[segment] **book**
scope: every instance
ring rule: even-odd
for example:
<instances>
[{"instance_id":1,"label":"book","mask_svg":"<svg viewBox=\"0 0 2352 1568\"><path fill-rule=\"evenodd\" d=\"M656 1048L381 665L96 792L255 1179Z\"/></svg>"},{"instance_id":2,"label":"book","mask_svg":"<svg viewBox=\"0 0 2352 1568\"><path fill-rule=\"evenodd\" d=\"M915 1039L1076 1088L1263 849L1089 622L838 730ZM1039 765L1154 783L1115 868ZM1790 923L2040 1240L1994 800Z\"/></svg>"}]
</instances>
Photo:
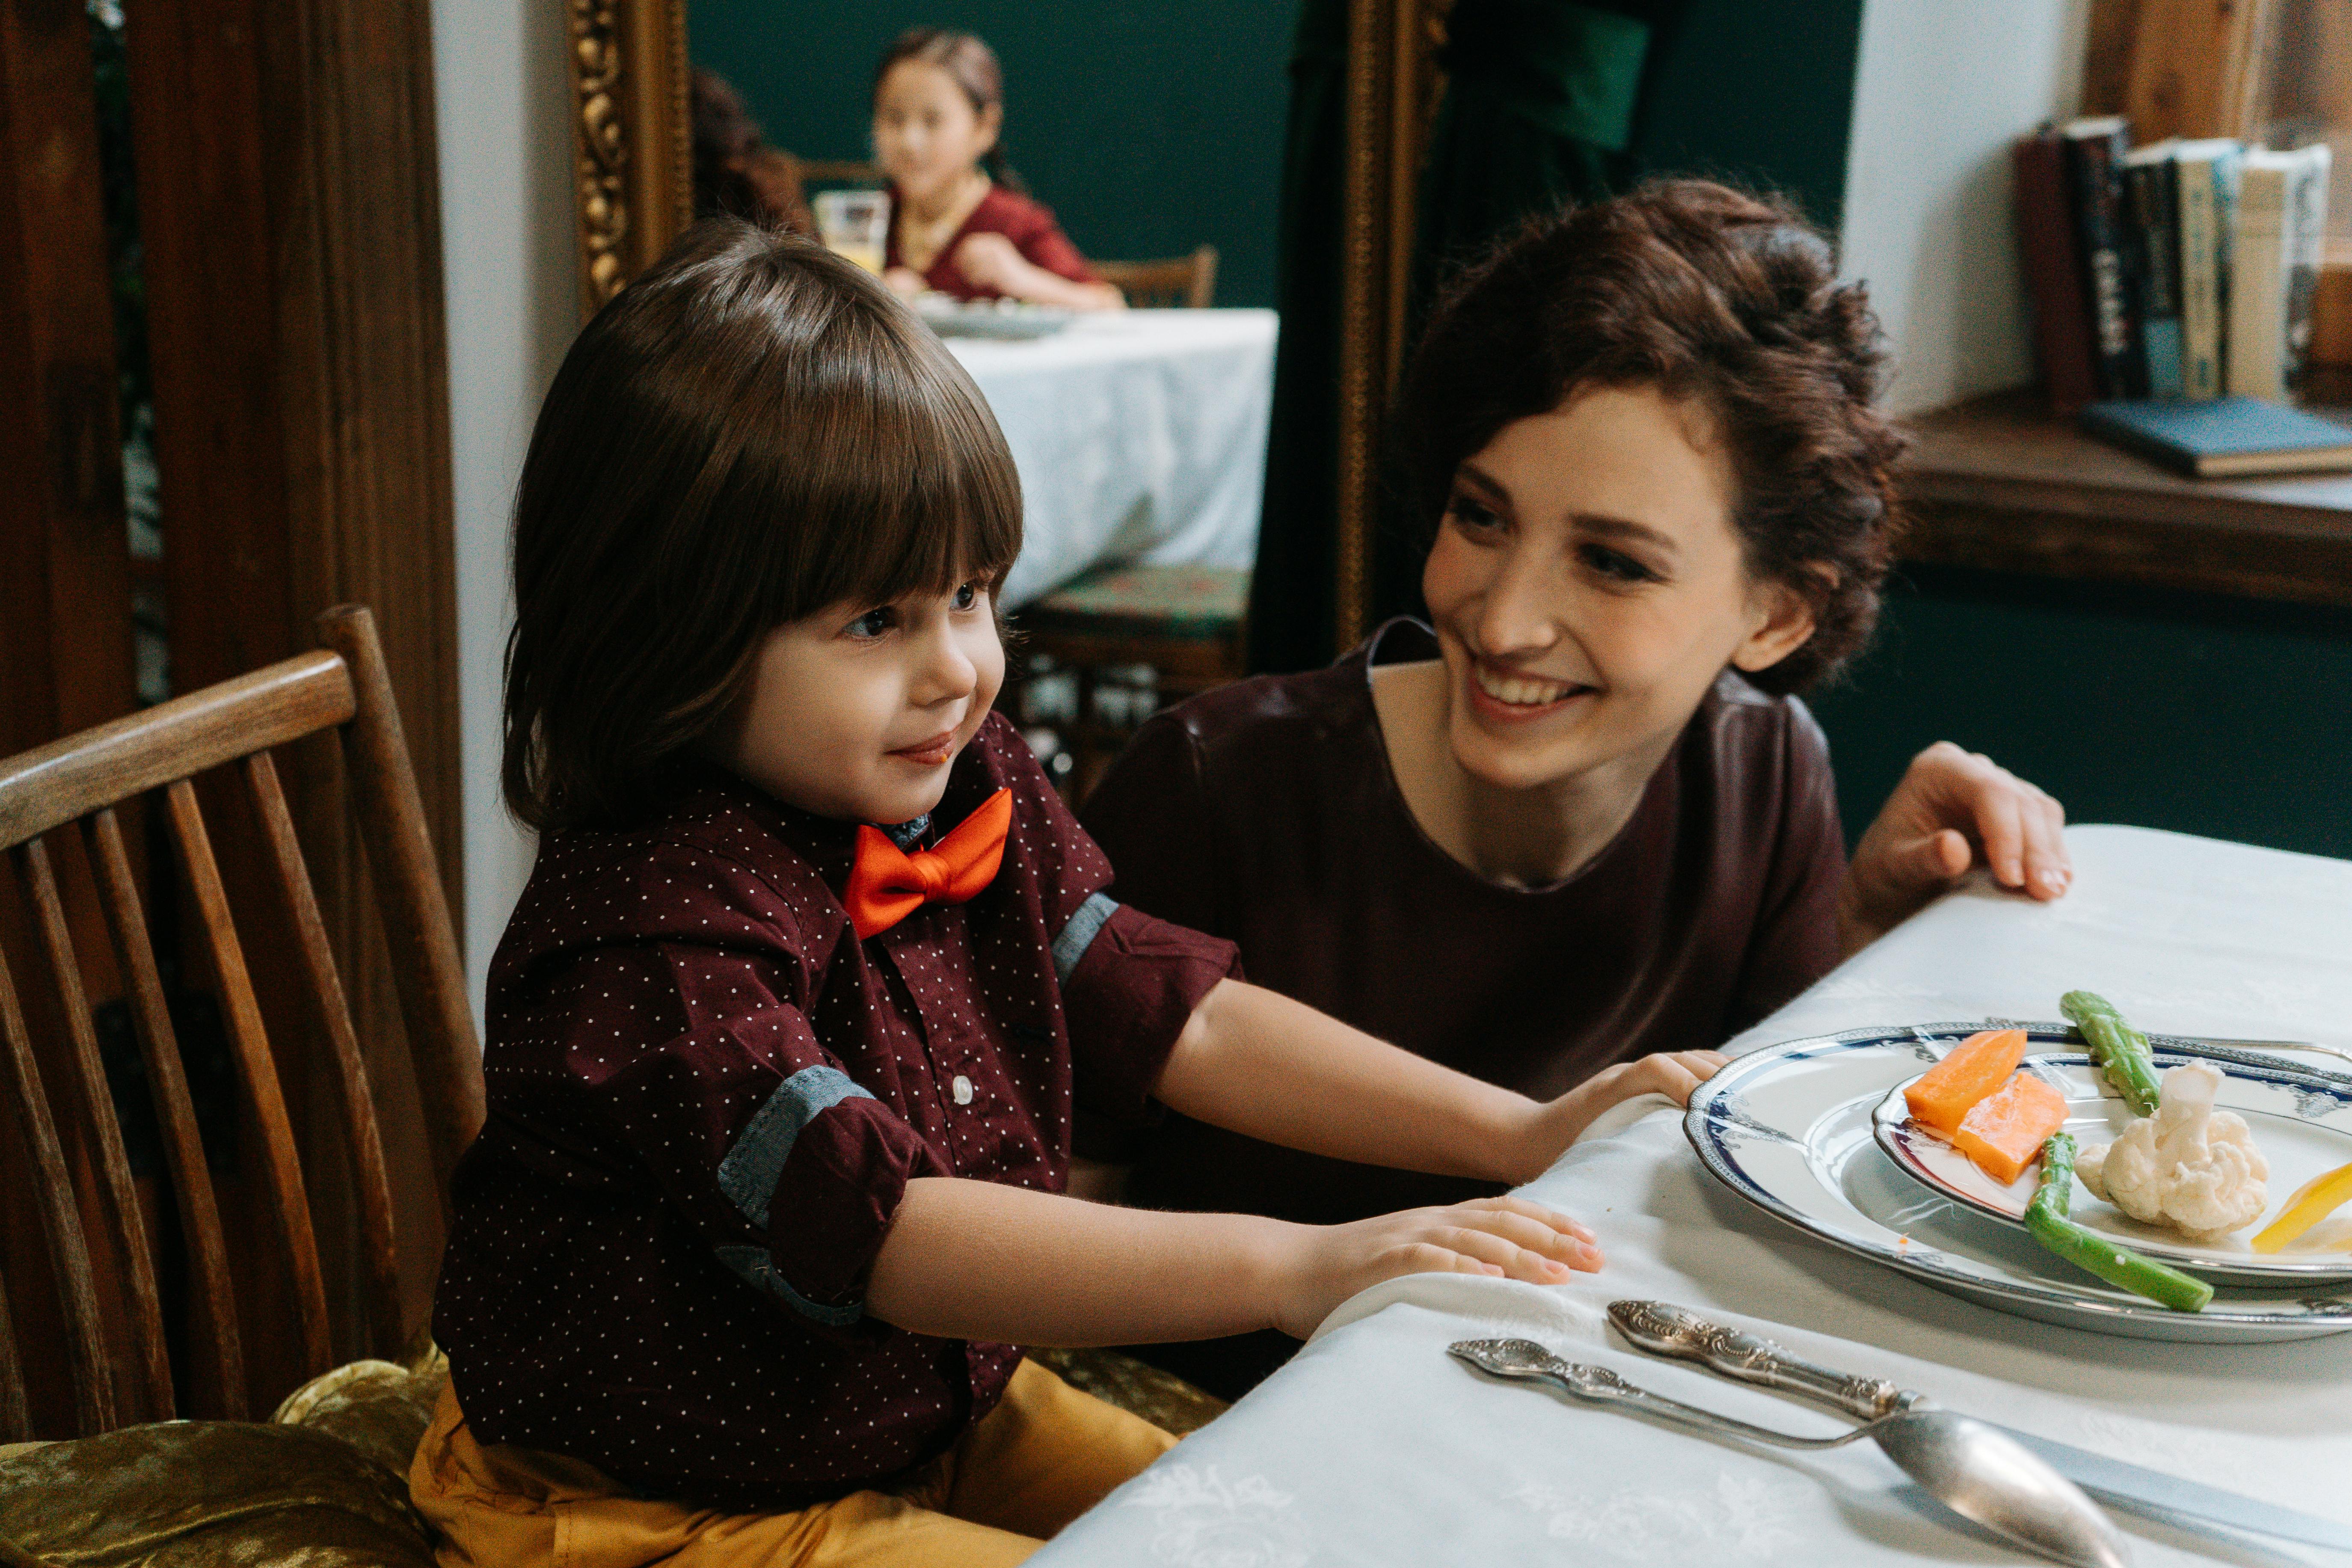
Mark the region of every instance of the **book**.
<instances>
[{"instance_id":1,"label":"book","mask_svg":"<svg viewBox=\"0 0 2352 1568\"><path fill-rule=\"evenodd\" d=\"M2083 408L2077 418L2087 433L2149 458L2175 471L2199 479L2352 469L2352 428L2267 399L2235 395L2214 401L2138 400L2098 402Z\"/></svg>"},{"instance_id":2,"label":"book","mask_svg":"<svg viewBox=\"0 0 2352 1568\"><path fill-rule=\"evenodd\" d=\"M2133 364L2132 307L2123 258L2120 163L2128 146L2128 126L2120 116L2075 120L2062 129L2079 242L2084 291L2090 309L2096 375L2101 395L2111 399L2128 395L2137 377Z\"/></svg>"},{"instance_id":3,"label":"book","mask_svg":"<svg viewBox=\"0 0 2352 1568\"><path fill-rule=\"evenodd\" d=\"M2138 309L2137 327L2142 378L2135 395L2158 398L2179 398L2183 395L2182 331L2179 244L2177 141L2169 140L2132 151L2125 159L2123 174L2126 263Z\"/></svg>"},{"instance_id":4,"label":"book","mask_svg":"<svg viewBox=\"0 0 2352 1568\"><path fill-rule=\"evenodd\" d=\"M2012 143L2014 201L2021 263L2032 308L2035 353L2052 409L2069 414L2098 396L2091 321L2085 300L2062 141L2055 128L2045 126Z\"/></svg>"},{"instance_id":5,"label":"book","mask_svg":"<svg viewBox=\"0 0 2352 1568\"><path fill-rule=\"evenodd\" d=\"M2313 343L2315 303L2326 245L2325 229L2333 157L2328 144L2316 143L2287 155L2297 161L2289 172L2281 241L2282 259L2285 272L2284 379L2290 388L2298 386Z\"/></svg>"},{"instance_id":6,"label":"book","mask_svg":"<svg viewBox=\"0 0 2352 1568\"><path fill-rule=\"evenodd\" d=\"M2175 151L2183 342L2183 393L2189 398L2213 398L2221 395L2226 340L2230 240L2242 146L2228 138L2182 142Z\"/></svg>"},{"instance_id":7,"label":"book","mask_svg":"<svg viewBox=\"0 0 2352 1568\"><path fill-rule=\"evenodd\" d=\"M2311 336L2310 314L2320 259L2330 155L2325 143L2287 152L2255 149L2247 153L2241 172L2237 218L2232 237L2230 333L2226 381L2230 393L2282 399L2298 378Z\"/></svg>"}]
</instances>

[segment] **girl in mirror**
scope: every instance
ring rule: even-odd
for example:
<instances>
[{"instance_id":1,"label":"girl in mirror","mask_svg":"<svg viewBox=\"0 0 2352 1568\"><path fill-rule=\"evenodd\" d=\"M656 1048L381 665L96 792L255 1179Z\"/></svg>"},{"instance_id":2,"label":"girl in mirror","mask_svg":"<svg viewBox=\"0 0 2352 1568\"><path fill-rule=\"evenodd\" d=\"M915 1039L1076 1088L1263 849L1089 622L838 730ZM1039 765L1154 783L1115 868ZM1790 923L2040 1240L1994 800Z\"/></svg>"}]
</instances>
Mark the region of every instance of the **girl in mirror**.
<instances>
[{"instance_id":1,"label":"girl in mirror","mask_svg":"<svg viewBox=\"0 0 2352 1568\"><path fill-rule=\"evenodd\" d=\"M1410 512L1425 531L1428 624L1393 620L1328 670L1256 679L1200 696L1151 721L1087 804L1085 821L1117 868L1117 896L1165 919L1234 940L1250 979L1460 1071L1538 1097L1609 1079L1643 1053L1717 1047L1758 1022L1977 865L2026 897L2056 899L2070 878L2058 803L1981 757L1942 743L1919 755L1848 864L1825 739L1796 694L1835 671L1865 642L1887 564L1899 437L1874 409L1884 351L1862 287L1837 283L1830 247L1781 204L1684 180L1534 223L1457 282L1433 313L1404 387L1397 428ZM1177 1117L1135 1149L1128 1196L1145 1207L1262 1214L1321 1224L1486 1189L1280 1150ZM1290 1352L1266 1338L1147 1352L1214 1393L1233 1398Z\"/></svg>"},{"instance_id":2,"label":"girl in mirror","mask_svg":"<svg viewBox=\"0 0 2352 1568\"><path fill-rule=\"evenodd\" d=\"M1007 185L999 145L1003 116L1002 70L990 47L972 34L920 26L901 36L877 68L872 138L877 160L891 182L892 216L886 258L886 282L904 295L933 290L964 300L1000 298L1084 310L1118 309L1125 302L1118 289L1097 277L1044 205Z\"/></svg>"}]
</instances>

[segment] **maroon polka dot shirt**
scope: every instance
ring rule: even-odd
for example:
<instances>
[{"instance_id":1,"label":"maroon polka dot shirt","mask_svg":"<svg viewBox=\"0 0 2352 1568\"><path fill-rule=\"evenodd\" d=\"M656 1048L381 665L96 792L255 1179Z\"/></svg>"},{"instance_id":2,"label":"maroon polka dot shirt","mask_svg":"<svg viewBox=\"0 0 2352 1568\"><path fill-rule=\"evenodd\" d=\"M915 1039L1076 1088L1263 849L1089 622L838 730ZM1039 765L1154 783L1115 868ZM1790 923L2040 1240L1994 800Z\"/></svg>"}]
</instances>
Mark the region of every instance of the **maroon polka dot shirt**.
<instances>
[{"instance_id":1,"label":"maroon polka dot shirt","mask_svg":"<svg viewBox=\"0 0 2352 1568\"><path fill-rule=\"evenodd\" d=\"M891 1328L861 1310L861 1286L910 1176L966 1176L1059 1192L1066 1184L1075 1096L1088 1115L1137 1123L1177 1035L1202 995L1234 967L1234 947L1109 902L1110 866L1068 814L1010 724L992 715L956 763L935 821L944 832L1002 785L1013 789L1014 814L1001 872L970 904L929 906L861 943L837 900L854 855L855 826L800 813L717 768L688 769L669 808L635 829L550 834L492 963L488 996L488 1125L459 1167L434 1323L475 1436L583 1458L639 1492L745 1510L788 1510L887 1481L939 1453L996 1403L1021 1354L1013 1345L936 1339Z\"/></svg>"}]
</instances>

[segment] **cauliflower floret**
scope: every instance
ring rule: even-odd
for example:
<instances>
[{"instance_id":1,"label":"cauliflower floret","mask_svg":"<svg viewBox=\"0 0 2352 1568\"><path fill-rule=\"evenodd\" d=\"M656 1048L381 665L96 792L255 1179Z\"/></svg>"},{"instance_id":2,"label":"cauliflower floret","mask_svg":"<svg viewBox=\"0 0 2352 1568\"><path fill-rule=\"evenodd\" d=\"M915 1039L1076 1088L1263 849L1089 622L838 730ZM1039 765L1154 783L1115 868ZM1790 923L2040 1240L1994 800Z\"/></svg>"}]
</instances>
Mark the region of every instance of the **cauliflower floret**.
<instances>
[{"instance_id":1,"label":"cauliflower floret","mask_svg":"<svg viewBox=\"0 0 2352 1568\"><path fill-rule=\"evenodd\" d=\"M2075 1169L2091 1193L2144 1223L2167 1225L2193 1237L2215 1236L2249 1226L2266 1208L2268 1167L2242 1117L2212 1107L2222 1075L2208 1062L2192 1062L2168 1069L2162 1078L2159 1108L2154 1116L2135 1121L2111 1144L2084 1148Z\"/></svg>"}]
</instances>

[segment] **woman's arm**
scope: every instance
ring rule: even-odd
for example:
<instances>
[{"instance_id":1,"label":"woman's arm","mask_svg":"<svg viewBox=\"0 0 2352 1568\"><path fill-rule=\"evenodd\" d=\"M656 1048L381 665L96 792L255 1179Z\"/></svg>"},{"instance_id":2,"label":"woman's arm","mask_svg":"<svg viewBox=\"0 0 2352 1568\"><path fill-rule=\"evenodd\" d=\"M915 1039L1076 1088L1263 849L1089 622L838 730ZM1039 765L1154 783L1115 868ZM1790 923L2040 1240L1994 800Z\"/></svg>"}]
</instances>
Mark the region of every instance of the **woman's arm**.
<instances>
[{"instance_id":1,"label":"woman's arm","mask_svg":"<svg viewBox=\"0 0 2352 1568\"><path fill-rule=\"evenodd\" d=\"M1711 1050L1654 1055L1605 1068L1556 1100L1541 1103L1391 1046L1301 1004L1260 987L1225 979L1208 993L1189 1019L1153 1092L1156 1099L1186 1115L1264 1141L1354 1162L1517 1184L1539 1175L1603 1110L1638 1094L1655 1090L1681 1102L1727 1059Z\"/></svg>"},{"instance_id":2,"label":"woman's arm","mask_svg":"<svg viewBox=\"0 0 2352 1568\"><path fill-rule=\"evenodd\" d=\"M1553 1284L1602 1263L1589 1229L1537 1205L1507 1198L1411 1211L1344 1226L1311 1226L1246 1215L1187 1214L1124 1209L983 1181L929 1177L910 1180L869 1276L865 1304L869 1315L903 1329L939 1336L1069 1347L1207 1338L1273 1327L1303 1338L1342 1300L1383 1279L1415 1272L1459 1272Z\"/></svg>"},{"instance_id":3,"label":"woman's arm","mask_svg":"<svg viewBox=\"0 0 2352 1568\"><path fill-rule=\"evenodd\" d=\"M1897 924L1977 866L1988 867L1997 883L2044 901L2063 897L2071 880L2071 863L2063 837L2064 809L2054 798L1982 756L1941 741L1918 754L1858 845L1838 904L1838 931L1843 955L1849 956Z\"/></svg>"}]
</instances>

